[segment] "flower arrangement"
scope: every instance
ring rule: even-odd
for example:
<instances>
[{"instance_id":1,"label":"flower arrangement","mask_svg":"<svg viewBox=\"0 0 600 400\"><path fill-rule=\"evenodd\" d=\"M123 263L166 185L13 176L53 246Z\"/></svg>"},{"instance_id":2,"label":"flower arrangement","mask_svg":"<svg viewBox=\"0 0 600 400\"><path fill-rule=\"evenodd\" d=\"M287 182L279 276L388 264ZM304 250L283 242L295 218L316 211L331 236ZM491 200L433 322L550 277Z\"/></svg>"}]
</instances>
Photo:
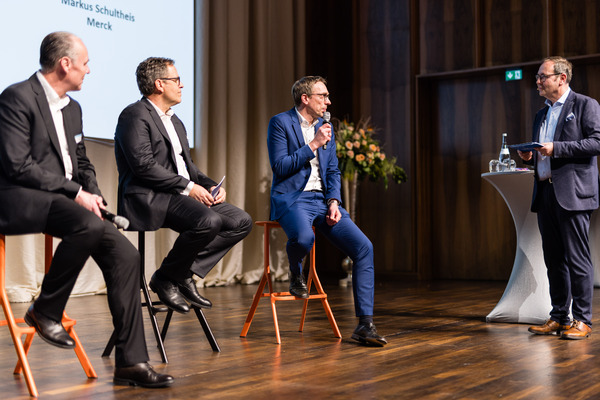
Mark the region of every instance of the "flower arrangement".
<instances>
[{"instance_id":1,"label":"flower arrangement","mask_svg":"<svg viewBox=\"0 0 600 400\"><path fill-rule=\"evenodd\" d=\"M383 180L386 190L388 186L388 176L391 176L394 182L399 183L406 182L407 176L403 168L396 166L396 157L388 158L381 148L378 140L374 137L376 133L374 128L369 123L371 119L360 120L356 125L352 122L337 120L333 120L336 136L336 147L340 170L344 179L352 181L354 179L362 180L363 178L368 176L370 180L376 182Z\"/></svg>"}]
</instances>

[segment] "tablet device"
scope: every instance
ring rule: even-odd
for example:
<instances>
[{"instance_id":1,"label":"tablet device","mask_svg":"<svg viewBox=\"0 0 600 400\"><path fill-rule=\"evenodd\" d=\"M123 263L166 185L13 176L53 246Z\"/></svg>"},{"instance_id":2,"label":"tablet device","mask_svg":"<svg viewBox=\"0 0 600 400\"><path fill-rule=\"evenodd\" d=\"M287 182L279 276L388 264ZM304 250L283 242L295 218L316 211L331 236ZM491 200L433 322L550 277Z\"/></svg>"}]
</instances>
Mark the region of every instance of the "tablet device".
<instances>
[{"instance_id":1,"label":"tablet device","mask_svg":"<svg viewBox=\"0 0 600 400\"><path fill-rule=\"evenodd\" d=\"M528 152L540 147L542 147L542 144L538 142L526 142L528 143L524 143L512 145L508 145L509 148L521 151L522 152Z\"/></svg>"}]
</instances>

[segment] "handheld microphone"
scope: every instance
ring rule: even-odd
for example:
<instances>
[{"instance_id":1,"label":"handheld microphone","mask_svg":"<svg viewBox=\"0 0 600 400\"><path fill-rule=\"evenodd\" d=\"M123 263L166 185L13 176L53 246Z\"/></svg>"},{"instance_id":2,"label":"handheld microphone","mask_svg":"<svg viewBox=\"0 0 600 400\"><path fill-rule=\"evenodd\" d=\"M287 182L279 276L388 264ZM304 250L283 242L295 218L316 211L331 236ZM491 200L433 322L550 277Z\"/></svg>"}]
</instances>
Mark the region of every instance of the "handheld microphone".
<instances>
[{"instance_id":1,"label":"handheld microphone","mask_svg":"<svg viewBox=\"0 0 600 400\"><path fill-rule=\"evenodd\" d=\"M326 111L323 114L323 116L324 124L329 123L331 116L330 112ZM325 150L327 149L327 144L329 141L325 143L322 148Z\"/></svg>"},{"instance_id":2,"label":"handheld microphone","mask_svg":"<svg viewBox=\"0 0 600 400\"><path fill-rule=\"evenodd\" d=\"M124 217L113 214L110 212L104 209L100 209L101 214L103 218L113 223L119 228L126 230L129 226L130 223L128 219Z\"/></svg>"}]
</instances>

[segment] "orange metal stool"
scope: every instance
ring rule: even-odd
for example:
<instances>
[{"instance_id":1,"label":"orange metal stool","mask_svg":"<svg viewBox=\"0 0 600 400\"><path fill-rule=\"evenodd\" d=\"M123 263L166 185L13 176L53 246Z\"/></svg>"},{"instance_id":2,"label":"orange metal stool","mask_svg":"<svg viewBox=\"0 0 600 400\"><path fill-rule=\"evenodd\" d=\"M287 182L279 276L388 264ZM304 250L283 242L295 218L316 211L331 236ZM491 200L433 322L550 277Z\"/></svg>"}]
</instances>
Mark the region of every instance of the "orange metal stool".
<instances>
[{"instance_id":1,"label":"orange metal stool","mask_svg":"<svg viewBox=\"0 0 600 400\"><path fill-rule=\"evenodd\" d=\"M283 300L300 300L304 302L299 331L302 333L309 300L314 299L320 299L333 331L335 337L341 338L341 335L327 299L327 295L323 289L316 272L315 259L315 245L314 243L309 256L310 263L307 284L309 295L309 299L303 299L292 295L288 292L274 292L270 270L270 229L280 227L279 223L275 221L257 221L256 225L262 226L264 230L264 271L259 286L255 295L240 336L246 337L256 311L259 301L262 297L266 297L270 298L277 343L281 343L276 307L275 302ZM315 294L310 294L311 284L314 283L317 293ZM268 284L268 292L263 291Z\"/></svg>"},{"instance_id":2,"label":"orange metal stool","mask_svg":"<svg viewBox=\"0 0 600 400\"><path fill-rule=\"evenodd\" d=\"M0 300L6 320L0 321L0 326L8 325L9 329L18 357L18 361L13 373L18 374L23 373L31 397L38 397L38 393L28 361L27 356L29 350L31 346L35 330L33 327L22 327L17 324L24 324L24 318L14 318L10 304L5 290L6 246L5 235L0 235ZM72 338L76 345L74 350L88 378L92 379L98 377L91 364L75 331L74 326L77 322L69 317L64 312L62 322L66 330ZM46 235L45 240L45 271L48 272L52 259L53 246L51 236ZM26 335L25 342L21 342L21 335Z\"/></svg>"}]
</instances>

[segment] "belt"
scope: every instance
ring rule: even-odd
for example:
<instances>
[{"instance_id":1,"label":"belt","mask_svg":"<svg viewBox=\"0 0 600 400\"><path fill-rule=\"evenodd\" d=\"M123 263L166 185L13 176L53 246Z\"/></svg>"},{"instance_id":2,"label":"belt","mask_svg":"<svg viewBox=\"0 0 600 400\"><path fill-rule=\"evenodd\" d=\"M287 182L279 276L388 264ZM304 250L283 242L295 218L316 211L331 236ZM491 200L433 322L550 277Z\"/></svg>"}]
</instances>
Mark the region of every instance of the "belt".
<instances>
[{"instance_id":1,"label":"belt","mask_svg":"<svg viewBox=\"0 0 600 400\"><path fill-rule=\"evenodd\" d=\"M323 192L322 190L314 189L312 190L307 191L309 192L320 193L324 193Z\"/></svg>"}]
</instances>

